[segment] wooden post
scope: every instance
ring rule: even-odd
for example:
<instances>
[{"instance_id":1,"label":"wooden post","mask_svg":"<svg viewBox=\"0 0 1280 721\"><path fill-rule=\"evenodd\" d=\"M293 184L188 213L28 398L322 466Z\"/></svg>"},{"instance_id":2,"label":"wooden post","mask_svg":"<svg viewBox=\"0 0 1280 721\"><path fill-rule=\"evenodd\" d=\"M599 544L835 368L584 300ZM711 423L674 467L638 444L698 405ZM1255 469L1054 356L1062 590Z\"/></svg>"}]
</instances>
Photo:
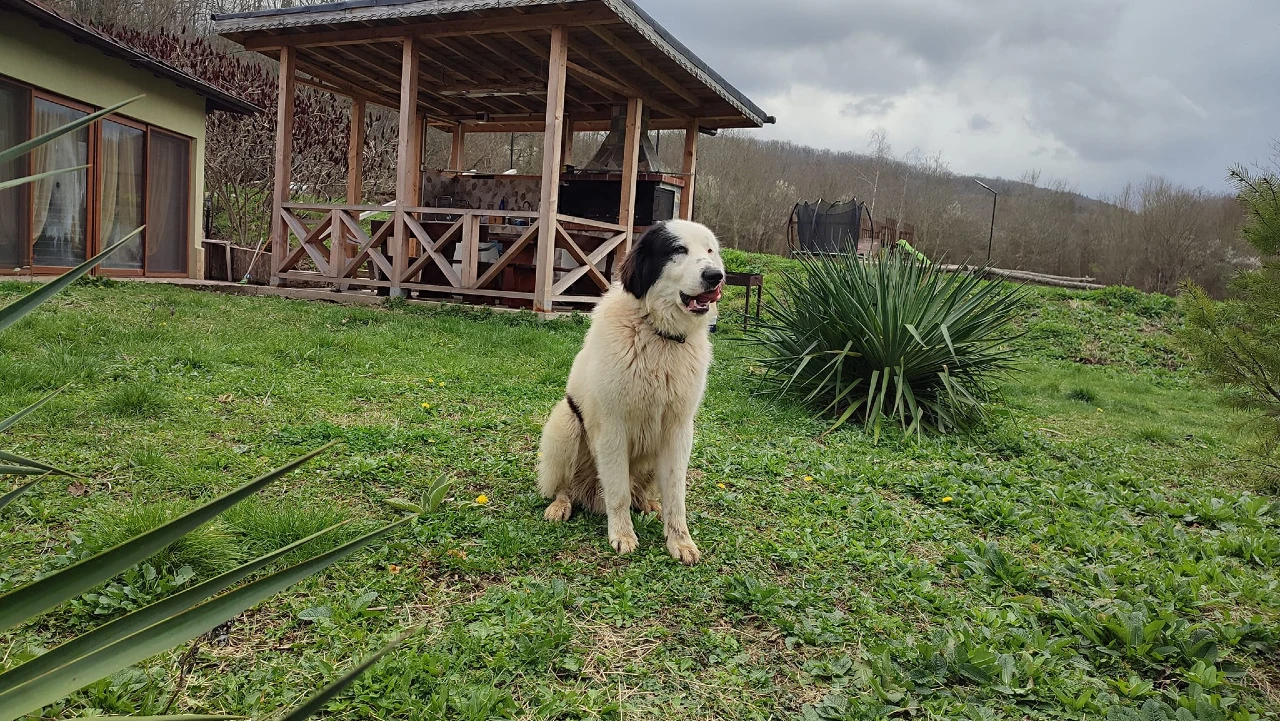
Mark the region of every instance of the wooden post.
<instances>
[{"instance_id":1,"label":"wooden post","mask_svg":"<svg viewBox=\"0 0 1280 721\"><path fill-rule=\"evenodd\" d=\"M681 194L679 217L684 220L693 220L693 215L697 162L697 149L699 137L699 128L697 120L693 118L685 129L685 139L682 172L685 184Z\"/></svg>"},{"instance_id":2,"label":"wooden post","mask_svg":"<svg viewBox=\"0 0 1280 721\"><path fill-rule=\"evenodd\" d=\"M572 118L566 115L564 123L564 135L562 143L562 165L573 165L574 130L574 124Z\"/></svg>"},{"instance_id":3,"label":"wooden post","mask_svg":"<svg viewBox=\"0 0 1280 721\"><path fill-rule=\"evenodd\" d=\"M412 186L413 184L413 205L418 206L423 206L422 197L422 169L424 153L424 143L426 134L429 128L428 118L423 115L418 117L413 149L414 157Z\"/></svg>"},{"instance_id":4,"label":"wooden post","mask_svg":"<svg viewBox=\"0 0 1280 721\"><path fill-rule=\"evenodd\" d=\"M292 138L293 128L296 50L290 47L283 47L280 53L276 134L274 161L274 183L271 224L272 264L271 285L278 286L283 284L279 274L288 253L287 228L282 216L284 211L283 204L289 201L291 182Z\"/></svg>"},{"instance_id":5,"label":"wooden post","mask_svg":"<svg viewBox=\"0 0 1280 721\"><path fill-rule=\"evenodd\" d=\"M618 223L624 227L627 237L621 247L621 257L625 258L630 252L634 238L634 222L636 203L638 169L641 138L641 118L644 104L640 98L630 98L628 101L621 197Z\"/></svg>"},{"instance_id":6,"label":"wooden post","mask_svg":"<svg viewBox=\"0 0 1280 721\"><path fill-rule=\"evenodd\" d=\"M350 128L348 150L348 170L346 202L350 205L360 205L363 201L363 147L366 135L366 106L364 100L353 98L350 114ZM346 234L343 228L338 227L338 237L344 250L345 261L354 258L356 254L355 246L346 242ZM337 288L344 291L348 285L342 282Z\"/></svg>"},{"instance_id":7,"label":"wooden post","mask_svg":"<svg viewBox=\"0 0 1280 721\"><path fill-rule=\"evenodd\" d=\"M363 196L363 175L362 171L363 147L365 140L365 118L366 110L365 101L361 99L353 99L352 103L348 154L347 202L350 206L362 204Z\"/></svg>"},{"instance_id":8,"label":"wooden post","mask_svg":"<svg viewBox=\"0 0 1280 721\"><path fill-rule=\"evenodd\" d=\"M554 253L556 242L561 159L563 149L564 107L567 66L568 37L566 26L559 25L552 27L544 141L538 240L535 263L535 287L534 312L547 314L552 312L551 290L554 284Z\"/></svg>"},{"instance_id":9,"label":"wooden post","mask_svg":"<svg viewBox=\"0 0 1280 721\"><path fill-rule=\"evenodd\" d=\"M466 134L465 127L460 123L454 127L452 134L452 142L450 160L450 168L460 172L466 170L464 166L465 160L465 146Z\"/></svg>"},{"instance_id":10,"label":"wooden post","mask_svg":"<svg viewBox=\"0 0 1280 721\"><path fill-rule=\"evenodd\" d=\"M405 221L406 215L404 208L417 206L412 197L412 170L419 164L415 161L413 151L415 138L417 134L417 103L419 80L419 61L417 44L413 35L402 38L402 56L397 158L397 189L393 245L393 276L391 281L390 297L401 297L405 295L400 286L408 268L409 231Z\"/></svg>"}]
</instances>

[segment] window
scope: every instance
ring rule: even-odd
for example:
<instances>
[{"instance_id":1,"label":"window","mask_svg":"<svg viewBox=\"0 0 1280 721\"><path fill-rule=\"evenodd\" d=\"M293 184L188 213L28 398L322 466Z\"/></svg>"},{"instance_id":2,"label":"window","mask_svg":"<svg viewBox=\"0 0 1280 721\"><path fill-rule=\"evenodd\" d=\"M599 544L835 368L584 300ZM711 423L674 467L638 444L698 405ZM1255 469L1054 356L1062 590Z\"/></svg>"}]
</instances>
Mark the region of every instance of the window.
<instances>
[{"instance_id":1,"label":"window","mask_svg":"<svg viewBox=\"0 0 1280 721\"><path fill-rule=\"evenodd\" d=\"M0 167L0 181L58 170L77 168L0 192L0 275L30 266L38 272L56 272L76 265L127 236L143 224L146 232L133 239L104 262L98 272L119 275L187 275L189 258L192 146L190 139L121 117L114 116L58 137L17 160ZM8 148L85 116L92 109L0 77L0 149Z\"/></svg>"},{"instance_id":2,"label":"window","mask_svg":"<svg viewBox=\"0 0 1280 721\"><path fill-rule=\"evenodd\" d=\"M27 264L27 241L30 237L28 230L30 218L26 186L0 191L0 274ZM11 148L29 137L30 93L24 88L0 82L0 148ZM19 159L0 166L0 181L10 180L27 175L27 159Z\"/></svg>"}]
</instances>

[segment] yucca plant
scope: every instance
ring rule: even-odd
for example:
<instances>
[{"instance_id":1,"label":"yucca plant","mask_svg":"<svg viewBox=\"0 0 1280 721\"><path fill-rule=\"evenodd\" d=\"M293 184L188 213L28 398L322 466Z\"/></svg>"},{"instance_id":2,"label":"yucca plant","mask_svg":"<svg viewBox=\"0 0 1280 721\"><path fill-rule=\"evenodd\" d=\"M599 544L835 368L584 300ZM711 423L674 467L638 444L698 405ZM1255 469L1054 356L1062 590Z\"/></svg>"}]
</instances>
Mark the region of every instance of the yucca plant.
<instances>
[{"instance_id":1,"label":"yucca plant","mask_svg":"<svg viewBox=\"0 0 1280 721\"><path fill-rule=\"evenodd\" d=\"M88 631L31 660L0 673L0 721L11 721L61 700L78 689L207 632L271 596L345 558L412 519L408 516L298 563L269 571L285 555L331 534L346 523L337 524ZM136 565L331 448L331 443L133 539L0 596L0 633L19 628ZM100 254L0 310L0 332L4 332L45 301L90 270L140 232L140 228ZM17 477L17 483L0 497L0 512L50 475L72 476L72 472L6 451L0 451L0 478ZM320 711L324 705L399 642L402 636L296 707L280 714L281 721L300 721ZM64 133L76 129L122 107L124 102L0 153L1 165ZM55 397L57 390L0 422L1 433ZM174 716L149 718L192 719L241 718L208 716ZM25 178L8 182L7 188L35 179Z\"/></svg>"},{"instance_id":2,"label":"yucca plant","mask_svg":"<svg viewBox=\"0 0 1280 721\"><path fill-rule=\"evenodd\" d=\"M878 434L884 420L897 421L907 434L964 431L985 417L985 404L994 396L998 379L1014 367L1015 356L1007 343L1017 336L1011 322L1024 304L1026 290L983 280L974 272L946 272L910 253L887 252L865 261L854 255L803 257L799 271L786 271L778 293L770 296L763 322L755 326L748 340L759 352L755 360L762 367L765 392L796 397L826 417L833 418L832 431L857 417Z\"/></svg>"}]
</instances>

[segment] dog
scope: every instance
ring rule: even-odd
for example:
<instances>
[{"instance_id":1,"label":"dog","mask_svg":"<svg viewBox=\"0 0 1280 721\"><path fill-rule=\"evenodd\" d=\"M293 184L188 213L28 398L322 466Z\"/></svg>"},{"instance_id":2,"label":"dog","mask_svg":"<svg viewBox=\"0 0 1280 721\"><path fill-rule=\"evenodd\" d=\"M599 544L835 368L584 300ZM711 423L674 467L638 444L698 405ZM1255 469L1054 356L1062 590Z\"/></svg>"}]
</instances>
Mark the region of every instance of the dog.
<instances>
[{"instance_id":1,"label":"dog","mask_svg":"<svg viewBox=\"0 0 1280 721\"><path fill-rule=\"evenodd\" d=\"M725 272L717 239L708 228L698 223L672 220L650 227L620 267L620 283L614 283L594 309L590 328L569 374L566 397L555 406L542 431L538 474L541 496L553 500L544 512L547 521L568 521L575 507L607 516L608 540L618 554L628 554L639 546L629 511L662 512L668 552L687 566L700 561L700 552L689 532L686 517L686 475L692 447L695 415L702 401L712 356L708 318L722 294Z\"/></svg>"}]
</instances>

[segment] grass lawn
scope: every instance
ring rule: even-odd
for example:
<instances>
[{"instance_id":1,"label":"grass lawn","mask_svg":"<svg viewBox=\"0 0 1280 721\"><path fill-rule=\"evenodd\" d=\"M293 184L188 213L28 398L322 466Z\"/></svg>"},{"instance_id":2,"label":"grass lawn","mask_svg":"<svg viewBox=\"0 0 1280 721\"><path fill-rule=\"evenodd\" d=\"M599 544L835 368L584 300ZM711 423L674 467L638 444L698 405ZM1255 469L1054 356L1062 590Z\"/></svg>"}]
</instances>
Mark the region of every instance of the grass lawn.
<instances>
[{"instance_id":1,"label":"grass lawn","mask_svg":"<svg viewBox=\"0 0 1280 721\"><path fill-rule=\"evenodd\" d=\"M733 331L741 296L727 300L690 469L690 524L705 560L689 570L667 556L658 519L637 518L641 550L621 559L607 546L604 518L579 515L565 525L546 524L535 488L535 456L541 421L559 397L586 320L541 324L522 316L332 305L216 295L142 284L75 287L0 338L0 416L65 383L66 393L3 437L12 450L84 473L84 486L49 482L8 509L0 526L0 591L102 549L335 438L343 445L144 566L16 634L0 635L0 668L216 569L349 518L349 537L397 515L387 498L415 498L443 473L456 479L456 491L441 511L189 645L85 689L46 717L107 713L207 712L260 715L295 700L408 626L425 627L331 708L333 718L424 719L897 718L1048 719L1116 717L1152 698L1202 708L1187 719L1274 718L1279 707L1280 503L1242 487L1233 419L1181 364L1167 331L1177 320L1169 300L1126 293L1038 292L1022 342L1026 370L1010 380L991 427L971 438L912 441L847 428L829 436L799 408L753 396L744 349ZM0 304L30 288L0 283Z\"/></svg>"}]
</instances>

